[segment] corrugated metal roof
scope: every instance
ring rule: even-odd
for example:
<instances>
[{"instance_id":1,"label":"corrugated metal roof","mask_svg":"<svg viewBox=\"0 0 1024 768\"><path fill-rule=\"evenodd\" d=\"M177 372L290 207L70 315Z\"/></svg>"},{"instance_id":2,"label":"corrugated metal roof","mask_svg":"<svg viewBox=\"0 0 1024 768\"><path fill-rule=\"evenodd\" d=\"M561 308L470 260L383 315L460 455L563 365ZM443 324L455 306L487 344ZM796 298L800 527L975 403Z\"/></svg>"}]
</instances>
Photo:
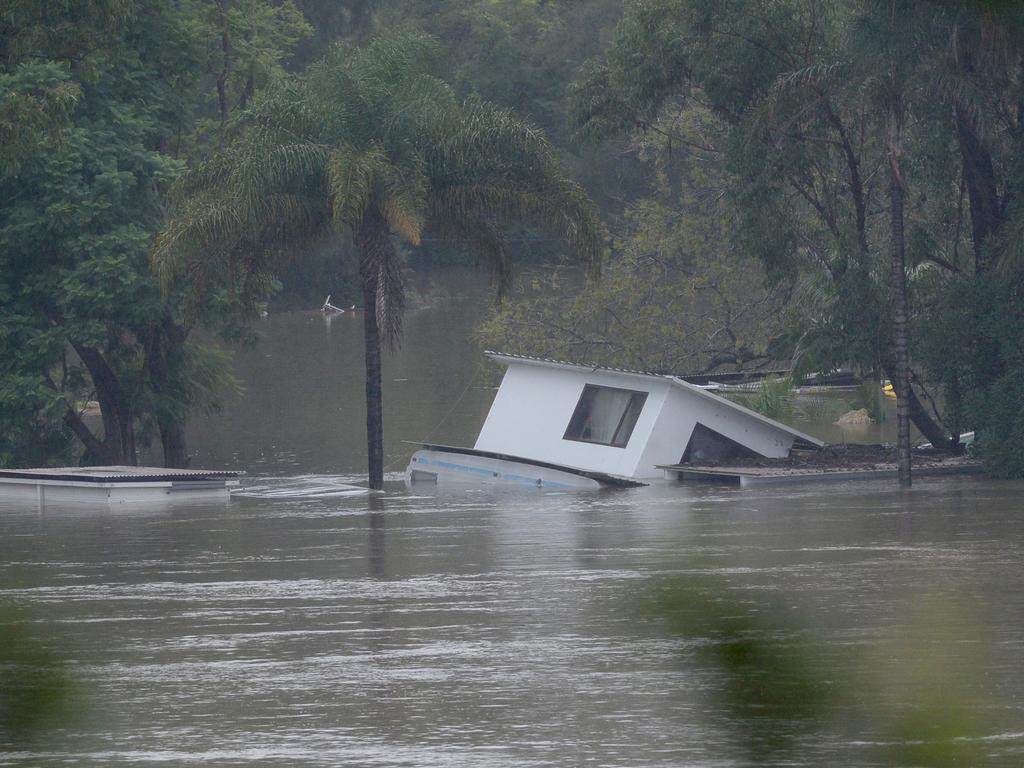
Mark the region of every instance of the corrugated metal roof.
<instances>
[{"instance_id":1,"label":"corrugated metal roof","mask_svg":"<svg viewBox=\"0 0 1024 768\"><path fill-rule=\"evenodd\" d=\"M20 469L0 469L0 478L7 478L93 482L171 481L179 481L221 479L234 479L243 473L236 471L192 469L176 469L157 467L113 466L40 468Z\"/></svg>"},{"instance_id":2,"label":"corrugated metal roof","mask_svg":"<svg viewBox=\"0 0 1024 768\"><path fill-rule=\"evenodd\" d=\"M517 360L593 370L601 370L627 374L648 376L660 378L671 378L664 374L648 371L619 368L592 363L568 361L486 350L484 354L493 359L499 360L503 358Z\"/></svg>"}]
</instances>

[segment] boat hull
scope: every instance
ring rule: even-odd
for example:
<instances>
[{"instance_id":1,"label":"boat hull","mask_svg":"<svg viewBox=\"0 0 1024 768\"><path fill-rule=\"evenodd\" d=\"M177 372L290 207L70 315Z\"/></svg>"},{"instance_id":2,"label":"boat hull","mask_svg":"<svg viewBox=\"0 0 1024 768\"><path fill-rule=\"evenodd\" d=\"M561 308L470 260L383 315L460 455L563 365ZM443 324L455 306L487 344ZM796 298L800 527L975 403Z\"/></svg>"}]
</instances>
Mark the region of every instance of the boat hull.
<instances>
[{"instance_id":1,"label":"boat hull","mask_svg":"<svg viewBox=\"0 0 1024 768\"><path fill-rule=\"evenodd\" d=\"M553 489L600 489L604 484L595 479L568 471L526 462L468 453L424 449L414 452L407 471L407 478L412 483L457 483L461 484Z\"/></svg>"}]
</instances>

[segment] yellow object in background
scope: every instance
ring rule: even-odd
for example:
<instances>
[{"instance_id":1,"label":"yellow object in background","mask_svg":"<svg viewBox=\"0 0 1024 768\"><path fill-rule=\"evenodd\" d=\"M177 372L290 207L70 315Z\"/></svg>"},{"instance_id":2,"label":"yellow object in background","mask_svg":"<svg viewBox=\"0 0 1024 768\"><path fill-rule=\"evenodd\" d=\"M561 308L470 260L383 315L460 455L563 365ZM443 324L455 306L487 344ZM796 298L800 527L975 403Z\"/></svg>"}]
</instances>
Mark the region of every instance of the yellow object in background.
<instances>
[{"instance_id":1,"label":"yellow object in background","mask_svg":"<svg viewBox=\"0 0 1024 768\"><path fill-rule=\"evenodd\" d=\"M882 387L882 391L885 396L890 397L896 399L896 393L893 384L890 382L885 382Z\"/></svg>"}]
</instances>

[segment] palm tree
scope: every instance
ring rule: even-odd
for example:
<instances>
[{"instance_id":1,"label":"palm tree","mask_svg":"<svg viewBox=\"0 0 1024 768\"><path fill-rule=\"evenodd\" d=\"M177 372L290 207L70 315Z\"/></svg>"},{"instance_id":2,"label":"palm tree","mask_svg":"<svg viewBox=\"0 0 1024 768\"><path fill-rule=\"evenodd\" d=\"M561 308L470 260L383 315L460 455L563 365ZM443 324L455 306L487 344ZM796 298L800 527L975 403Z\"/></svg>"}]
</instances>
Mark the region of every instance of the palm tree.
<instances>
[{"instance_id":1,"label":"palm tree","mask_svg":"<svg viewBox=\"0 0 1024 768\"><path fill-rule=\"evenodd\" d=\"M438 49L433 39L409 31L378 38L362 48L340 45L304 74L276 84L236 122L234 139L213 158L187 175L180 189L180 202L154 245L154 267L165 283L187 279L198 296L214 281L231 281L248 307L300 246L326 234L338 237L339 253L348 237L356 253L363 294L369 484L375 490L383 487L381 347L400 341L404 290L394 237L418 245L426 228L487 258L500 286L509 279L510 255L501 231L514 221L525 220L562 239L571 253L591 269L599 268L604 239L595 209L581 188L565 176L542 133L505 110L475 98L460 103L449 86L430 72Z\"/></svg>"},{"instance_id":2,"label":"palm tree","mask_svg":"<svg viewBox=\"0 0 1024 768\"><path fill-rule=\"evenodd\" d=\"M933 98L920 72L927 63L925 41L935 36L934 10L920 0L862 0L857 3L832 3L827 15L834 23L833 60L816 61L780 75L763 110L761 125L804 143L799 156L807 165L795 188L821 217L841 244L845 239L856 245L827 270L832 283L841 290L855 286L850 275L886 274L877 282L888 287L891 315L865 301L851 302L847 321L862 333L869 327L882 345L877 351L879 362L893 383L897 402L897 467L900 486L911 486L911 420L938 447L951 444L943 426L924 411L911 386L909 339L910 305L908 300L906 209L911 200L903 160L908 118L925 112L923 104ZM883 221L870 212L882 210L883 195L888 196L888 228L871 223ZM845 197L850 199L852 216L844 223L842 208L836 204ZM883 264L880 243L888 239L888 264ZM888 168L884 174L866 170L872 166ZM839 174L828 165L840 159ZM851 128L858 123L859 141ZM811 136L817 147L806 141Z\"/></svg>"},{"instance_id":3,"label":"palm tree","mask_svg":"<svg viewBox=\"0 0 1024 768\"><path fill-rule=\"evenodd\" d=\"M915 75L922 62L923 42L935 11L915 0L866 0L852 42L861 64L860 88L877 107L884 136L884 150L888 168L890 287L892 310L891 355L894 363L892 379L897 401L897 459L898 481L901 486L910 487L912 483L912 465L910 431L910 412L911 378L908 329L910 313L907 278L905 210L909 192L903 163L906 121L914 100L919 99L925 89L915 86Z\"/></svg>"}]
</instances>

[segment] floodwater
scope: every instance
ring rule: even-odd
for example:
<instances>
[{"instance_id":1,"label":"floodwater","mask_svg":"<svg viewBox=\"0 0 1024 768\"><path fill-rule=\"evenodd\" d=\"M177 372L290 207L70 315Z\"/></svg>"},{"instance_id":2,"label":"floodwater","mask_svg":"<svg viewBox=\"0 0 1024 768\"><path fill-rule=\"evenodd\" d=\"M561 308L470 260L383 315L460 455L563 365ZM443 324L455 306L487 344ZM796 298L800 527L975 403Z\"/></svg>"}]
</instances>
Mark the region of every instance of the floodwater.
<instances>
[{"instance_id":1,"label":"floodwater","mask_svg":"<svg viewBox=\"0 0 1024 768\"><path fill-rule=\"evenodd\" d=\"M267 318L265 342L236 358L248 391L222 414L196 423L191 437L199 466L246 468L257 492L228 502L144 510L0 506L0 598L59 652L74 683L73 712L32 741L0 748L2 766L495 766L998 765L1024 765L1024 521L1019 484L953 478L922 480L908 493L882 483L782 487L754 492L714 486L676 485L574 494L405 488L398 473L411 449L401 439L470 443L486 411L496 380L465 335L479 304L454 298L409 314L405 346L386 366L387 442L391 474L383 497L344 491L340 484L357 480L363 464L359 319L298 313Z\"/></svg>"}]
</instances>

